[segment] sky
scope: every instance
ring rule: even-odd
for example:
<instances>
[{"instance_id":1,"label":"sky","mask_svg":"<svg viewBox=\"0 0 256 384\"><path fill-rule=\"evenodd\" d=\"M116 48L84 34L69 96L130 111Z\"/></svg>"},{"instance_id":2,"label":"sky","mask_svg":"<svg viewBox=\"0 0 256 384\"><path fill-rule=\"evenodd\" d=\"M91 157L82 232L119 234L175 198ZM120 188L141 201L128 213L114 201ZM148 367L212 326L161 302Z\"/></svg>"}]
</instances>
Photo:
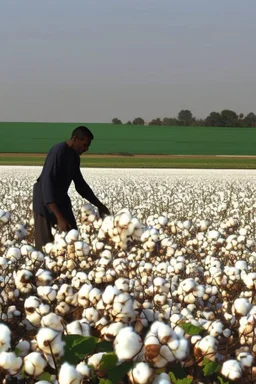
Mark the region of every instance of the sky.
<instances>
[{"instance_id":1,"label":"sky","mask_svg":"<svg viewBox=\"0 0 256 384\"><path fill-rule=\"evenodd\" d=\"M195 117L204 118L212 111L231 109L239 113L256 112L256 49L255 45L256 27L256 0L42 0L0 0L0 121L110 122L116 116L124 122L141 116L147 121L157 117L175 117L181 109L190 109Z\"/></svg>"}]
</instances>

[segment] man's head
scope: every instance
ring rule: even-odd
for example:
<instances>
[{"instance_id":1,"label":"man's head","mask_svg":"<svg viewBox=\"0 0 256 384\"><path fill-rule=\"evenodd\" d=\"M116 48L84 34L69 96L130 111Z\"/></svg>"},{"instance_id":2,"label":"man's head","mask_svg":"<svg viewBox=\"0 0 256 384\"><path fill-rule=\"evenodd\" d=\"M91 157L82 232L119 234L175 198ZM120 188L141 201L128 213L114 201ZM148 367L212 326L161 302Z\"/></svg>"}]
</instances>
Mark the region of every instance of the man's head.
<instances>
[{"instance_id":1,"label":"man's head","mask_svg":"<svg viewBox=\"0 0 256 384\"><path fill-rule=\"evenodd\" d=\"M94 139L94 137L92 133L87 127L83 126L79 126L73 130L70 141L71 145L72 148L80 155L88 150L92 140Z\"/></svg>"}]
</instances>

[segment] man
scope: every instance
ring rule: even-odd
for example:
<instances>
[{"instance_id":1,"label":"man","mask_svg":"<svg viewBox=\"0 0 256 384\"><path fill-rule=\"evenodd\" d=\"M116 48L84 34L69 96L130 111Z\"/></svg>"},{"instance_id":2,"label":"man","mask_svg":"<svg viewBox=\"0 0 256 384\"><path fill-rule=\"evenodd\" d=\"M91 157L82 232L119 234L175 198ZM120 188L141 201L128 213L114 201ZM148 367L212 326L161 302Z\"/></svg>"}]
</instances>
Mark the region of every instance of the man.
<instances>
[{"instance_id":1,"label":"man","mask_svg":"<svg viewBox=\"0 0 256 384\"><path fill-rule=\"evenodd\" d=\"M52 227L57 224L60 231L67 231L71 229L77 229L76 221L72 211L71 202L67 192L72 181L74 181L75 187L77 191L80 195L98 208L100 216L109 215L110 213L108 209L94 194L92 190L83 178L80 169L80 155L88 150L92 140L95 138L92 133L86 126L80 126L73 130L70 140L54 145L49 152L46 158L43 169L33 188L33 206L35 225L35 246L37 250L42 250L42 246L54 240L51 231Z\"/></svg>"}]
</instances>

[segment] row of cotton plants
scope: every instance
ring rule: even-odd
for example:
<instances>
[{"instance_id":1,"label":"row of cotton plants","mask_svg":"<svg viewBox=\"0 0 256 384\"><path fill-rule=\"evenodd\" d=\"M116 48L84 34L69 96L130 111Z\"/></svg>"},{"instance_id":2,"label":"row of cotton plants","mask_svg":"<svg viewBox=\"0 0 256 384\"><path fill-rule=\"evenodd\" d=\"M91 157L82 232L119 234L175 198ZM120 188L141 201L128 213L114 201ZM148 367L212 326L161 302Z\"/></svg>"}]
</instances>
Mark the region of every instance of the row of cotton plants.
<instances>
[{"instance_id":1,"label":"row of cotton plants","mask_svg":"<svg viewBox=\"0 0 256 384\"><path fill-rule=\"evenodd\" d=\"M70 192L79 229L63 234L54 229L54 242L46 245L43 253L35 250L33 244L32 186L36 175L24 170L22 175L3 173L0 182L0 286L0 378L1 382L53 384L106 383L151 383L155 384L178 383L256 383L256 301L255 297L256 281L256 226L256 184L254 178L183 177L135 176L119 177L95 176L89 181L97 195L111 209L112 215L101 220L95 207L80 198L71 187Z\"/></svg>"}]
</instances>

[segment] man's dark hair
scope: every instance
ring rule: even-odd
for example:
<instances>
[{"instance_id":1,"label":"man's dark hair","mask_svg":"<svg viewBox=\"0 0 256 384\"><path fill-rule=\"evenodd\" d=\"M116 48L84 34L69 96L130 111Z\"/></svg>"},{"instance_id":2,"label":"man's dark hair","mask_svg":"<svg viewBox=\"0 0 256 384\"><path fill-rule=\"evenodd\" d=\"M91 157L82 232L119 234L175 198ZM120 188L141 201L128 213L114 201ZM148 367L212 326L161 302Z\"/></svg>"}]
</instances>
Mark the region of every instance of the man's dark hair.
<instances>
[{"instance_id":1,"label":"man's dark hair","mask_svg":"<svg viewBox=\"0 0 256 384\"><path fill-rule=\"evenodd\" d=\"M83 139L85 137L89 138L91 140L95 139L91 131L85 126L79 126L73 130L71 138L76 137L79 139Z\"/></svg>"}]
</instances>

